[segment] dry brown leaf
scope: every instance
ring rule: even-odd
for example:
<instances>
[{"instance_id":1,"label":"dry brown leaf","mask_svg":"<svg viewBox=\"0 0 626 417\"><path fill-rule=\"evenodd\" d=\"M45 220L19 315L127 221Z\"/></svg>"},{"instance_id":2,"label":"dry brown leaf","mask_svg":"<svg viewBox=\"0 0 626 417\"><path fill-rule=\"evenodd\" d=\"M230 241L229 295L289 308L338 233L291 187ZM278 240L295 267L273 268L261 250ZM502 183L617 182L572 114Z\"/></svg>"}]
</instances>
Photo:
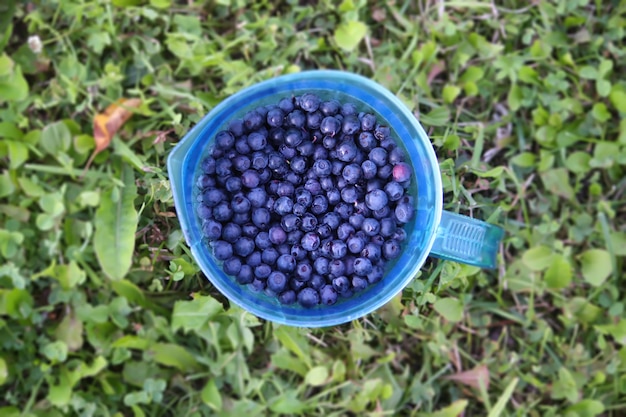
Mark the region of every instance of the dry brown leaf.
<instances>
[{"instance_id":1,"label":"dry brown leaf","mask_svg":"<svg viewBox=\"0 0 626 417\"><path fill-rule=\"evenodd\" d=\"M139 107L143 101L137 98L127 99L122 98L107 107L103 113L96 114L93 121L94 140L96 146L85 167L85 171L89 168L96 155L108 147L113 137L121 127L133 114L131 109Z\"/></svg>"},{"instance_id":2,"label":"dry brown leaf","mask_svg":"<svg viewBox=\"0 0 626 417\"><path fill-rule=\"evenodd\" d=\"M473 388L480 389L481 383L484 387L487 392L489 388L489 382L490 374L487 365L480 365L468 371L461 372L451 375L445 377L445 379L452 380Z\"/></svg>"}]
</instances>

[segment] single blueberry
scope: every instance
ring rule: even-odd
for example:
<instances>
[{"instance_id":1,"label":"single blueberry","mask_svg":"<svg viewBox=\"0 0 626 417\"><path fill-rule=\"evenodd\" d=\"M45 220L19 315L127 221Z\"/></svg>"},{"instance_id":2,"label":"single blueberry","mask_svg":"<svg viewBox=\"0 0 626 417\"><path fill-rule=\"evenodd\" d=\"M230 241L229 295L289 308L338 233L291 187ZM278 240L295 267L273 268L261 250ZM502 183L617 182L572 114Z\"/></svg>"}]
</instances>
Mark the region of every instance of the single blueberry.
<instances>
[{"instance_id":1,"label":"single blueberry","mask_svg":"<svg viewBox=\"0 0 626 417\"><path fill-rule=\"evenodd\" d=\"M321 122L324 117L324 116L320 111L317 111L313 112L307 113L306 118L306 127L311 130L315 131L315 130L320 128ZM320 133L321 135L321 130Z\"/></svg>"},{"instance_id":2,"label":"single blueberry","mask_svg":"<svg viewBox=\"0 0 626 417\"><path fill-rule=\"evenodd\" d=\"M250 222L250 212L246 212L242 213L234 213L233 217L231 218L232 222L237 224L241 226L249 222Z\"/></svg>"},{"instance_id":3,"label":"single blueberry","mask_svg":"<svg viewBox=\"0 0 626 417\"><path fill-rule=\"evenodd\" d=\"M278 127L282 126L285 115L285 114L280 108L276 108L269 111L268 112L266 118L267 124L271 127Z\"/></svg>"},{"instance_id":4,"label":"single blueberry","mask_svg":"<svg viewBox=\"0 0 626 417\"><path fill-rule=\"evenodd\" d=\"M274 205L274 212L281 216L284 216L292 212L293 206L293 201L290 197L284 196L280 196L276 201Z\"/></svg>"},{"instance_id":5,"label":"single blueberry","mask_svg":"<svg viewBox=\"0 0 626 417\"><path fill-rule=\"evenodd\" d=\"M322 239L330 237L332 234L332 230L330 226L326 224L320 224L322 225L318 225L316 232Z\"/></svg>"},{"instance_id":6,"label":"single blueberry","mask_svg":"<svg viewBox=\"0 0 626 417\"><path fill-rule=\"evenodd\" d=\"M287 214L282 217L281 222L281 226L285 231L286 232L290 232L295 230L299 228L301 224L301 219L297 216L293 214Z\"/></svg>"},{"instance_id":7,"label":"single blueberry","mask_svg":"<svg viewBox=\"0 0 626 417\"><path fill-rule=\"evenodd\" d=\"M350 204L354 203L358 200L359 196L359 193L356 187L352 185L348 185L350 186L347 186L341 190L341 196L342 200L346 203L350 203Z\"/></svg>"},{"instance_id":8,"label":"single blueberry","mask_svg":"<svg viewBox=\"0 0 626 417\"><path fill-rule=\"evenodd\" d=\"M262 257L260 252L258 251L254 251L248 255L245 262L253 268L255 268L260 265L262 264Z\"/></svg>"},{"instance_id":9,"label":"single blueberry","mask_svg":"<svg viewBox=\"0 0 626 417\"><path fill-rule=\"evenodd\" d=\"M362 252L364 249L365 245L365 241L363 238L355 236L351 236L347 241L347 246L349 251L354 254L358 254Z\"/></svg>"},{"instance_id":10,"label":"single blueberry","mask_svg":"<svg viewBox=\"0 0 626 417\"><path fill-rule=\"evenodd\" d=\"M361 118L361 129L365 131L371 131L375 128L376 124L376 118L373 114L367 113L368 114L364 114Z\"/></svg>"},{"instance_id":11,"label":"single blueberry","mask_svg":"<svg viewBox=\"0 0 626 417\"><path fill-rule=\"evenodd\" d=\"M408 181L411 177L411 168L407 163L403 162L398 162L393 168L392 173L394 181L401 183Z\"/></svg>"},{"instance_id":12,"label":"single blueberry","mask_svg":"<svg viewBox=\"0 0 626 417\"><path fill-rule=\"evenodd\" d=\"M254 273L256 278L264 280L268 278L272 271L272 269L269 265L262 263L260 264L254 268Z\"/></svg>"},{"instance_id":13,"label":"single blueberry","mask_svg":"<svg viewBox=\"0 0 626 417\"><path fill-rule=\"evenodd\" d=\"M397 164L405 161L405 155L403 151L398 147L395 147L393 150L389 151L388 155L388 159L391 164L395 165Z\"/></svg>"},{"instance_id":14,"label":"single blueberry","mask_svg":"<svg viewBox=\"0 0 626 417\"><path fill-rule=\"evenodd\" d=\"M310 209L313 214L319 215L326 212L328 208L328 199L323 195L315 195L312 202L311 209Z\"/></svg>"},{"instance_id":15,"label":"single blueberry","mask_svg":"<svg viewBox=\"0 0 626 417\"><path fill-rule=\"evenodd\" d=\"M236 177L232 176L234 177L230 177L226 180L225 187L230 193L236 193L242 190L242 183L240 177Z\"/></svg>"},{"instance_id":16,"label":"single blueberry","mask_svg":"<svg viewBox=\"0 0 626 417\"><path fill-rule=\"evenodd\" d=\"M206 174L201 174L198 178L196 182L197 187L201 190L203 190L210 187L214 187L215 185L215 180L213 177Z\"/></svg>"},{"instance_id":17,"label":"single blueberry","mask_svg":"<svg viewBox=\"0 0 626 417\"><path fill-rule=\"evenodd\" d=\"M302 187L299 187L299 188L295 190L295 198L297 203L301 204L306 207L310 206L312 202L312 196L311 192L306 189Z\"/></svg>"},{"instance_id":18,"label":"single blueberry","mask_svg":"<svg viewBox=\"0 0 626 417\"><path fill-rule=\"evenodd\" d=\"M337 229L337 238L345 241L356 232L353 226L348 223L341 223Z\"/></svg>"},{"instance_id":19,"label":"single blueberry","mask_svg":"<svg viewBox=\"0 0 626 417\"><path fill-rule=\"evenodd\" d=\"M384 191L380 189L376 189L371 191L366 194L365 198L365 202L367 206L370 210L378 210L384 207L388 204L388 199L387 195Z\"/></svg>"},{"instance_id":20,"label":"single blueberry","mask_svg":"<svg viewBox=\"0 0 626 417\"><path fill-rule=\"evenodd\" d=\"M395 234L397 227L395 220L391 218L387 217L380 219L380 222L381 226L380 233L383 237L389 238L393 236Z\"/></svg>"},{"instance_id":21,"label":"single blueberry","mask_svg":"<svg viewBox=\"0 0 626 417\"><path fill-rule=\"evenodd\" d=\"M372 216L377 219L380 220L384 218L386 218L390 216L392 212L391 208L387 205L380 209L373 211L372 212Z\"/></svg>"},{"instance_id":22,"label":"single blueberry","mask_svg":"<svg viewBox=\"0 0 626 417\"><path fill-rule=\"evenodd\" d=\"M339 113L341 107L341 103L338 101L333 99L333 100L326 101L321 103L319 107L319 110L326 116L333 116Z\"/></svg>"},{"instance_id":23,"label":"single blueberry","mask_svg":"<svg viewBox=\"0 0 626 417\"><path fill-rule=\"evenodd\" d=\"M274 271L270 273L267 279L267 288L274 293L278 294L285 290L287 286L288 280L285 274L279 271Z\"/></svg>"},{"instance_id":24,"label":"single blueberry","mask_svg":"<svg viewBox=\"0 0 626 417\"><path fill-rule=\"evenodd\" d=\"M372 149L377 146L377 142L375 138L371 132L363 132L359 134L358 138L358 142L362 149L366 151L370 151Z\"/></svg>"},{"instance_id":25,"label":"single blueberry","mask_svg":"<svg viewBox=\"0 0 626 417\"><path fill-rule=\"evenodd\" d=\"M325 136L322 140L322 144L324 148L328 151L334 149L338 141L339 140L335 137L329 136ZM330 151L328 154L329 158L330 156Z\"/></svg>"},{"instance_id":26,"label":"single blueberry","mask_svg":"<svg viewBox=\"0 0 626 417\"><path fill-rule=\"evenodd\" d=\"M260 182L260 178L259 173L255 170L248 169L241 174L241 180L244 187L249 188L254 188L258 186Z\"/></svg>"},{"instance_id":27,"label":"single blueberry","mask_svg":"<svg viewBox=\"0 0 626 417\"><path fill-rule=\"evenodd\" d=\"M326 286L326 282L325 278L318 274L313 274L311 278L308 282L308 286L316 290L317 290L321 289L325 284Z\"/></svg>"},{"instance_id":28,"label":"single blueberry","mask_svg":"<svg viewBox=\"0 0 626 417\"><path fill-rule=\"evenodd\" d=\"M312 195L316 196L322 193L322 189L320 184L318 180L314 179L308 179L304 185L304 189L305 189L311 193Z\"/></svg>"},{"instance_id":29,"label":"single blueberry","mask_svg":"<svg viewBox=\"0 0 626 417\"><path fill-rule=\"evenodd\" d=\"M242 264L239 272L236 277L237 282L242 285L249 284L254 280L254 275L252 267L250 265Z\"/></svg>"},{"instance_id":30,"label":"single blueberry","mask_svg":"<svg viewBox=\"0 0 626 417\"><path fill-rule=\"evenodd\" d=\"M317 218L313 215L309 213L306 213L302 218L302 230L306 232L311 232L316 229L318 223Z\"/></svg>"},{"instance_id":31,"label":"single blueberry","mask_svg":"<svg viewBox=\"0 0 626 417\"><path fill-rule=\"evenodd\" d=\"M407 234L405 230L401 228L397 228L395 232L392 237L395 240L399 242L406 240L407 236Z\"/></svg>"},{"instance_id":32,"label":"single blueberry","mask_svg":"<svg viewBox=\"0 0 626 417\"><path fill-rule=\"evenodd\" d=\"M332 166L330 162L329 161L324 159L319 159L321 160L316 160L313 165L313 170L318 177L326 177L330 175Z\"/></svg>"},{"instance_id":33,"label":"single blueberry","mask_svg":"<svg viewBox=\"0 0 626 417\"><path fill-rule=\"evenodd\" d=\"M212 247L215 258L219 260L224 261L233 256L233 246L229 243L225 241L221 240L216 240L218 241L213 242Z\"/></svg>"},{"instance_id":34,"label":"single blueberry","mask_svg":"<svg viewBox=\"0 0 626 417\"><path fill-rule=\"evenodd\" d=\"M395 211L395 216L397 220L401 223L408 223L413 216L414 209L412 205L407 203L401 203L396 206Z\"/></svg>"},{"instance_id":35,"label":"single blueberry","mask_svg":"<svg viewBox=\"0 0 626 417\"><path fill-rule=\"evenodd\" d=\"M337 159L343 162L348 162L352 161L355 157L357 153L357 147L353 140L344 140L338 145L337 150Z\"/></svg>"},{"instance_id":36,"label":"single blueberry","mask_svg":"<svg viewBox=\"0 0 626 417\"><path fill-rule=\"evenodd\" d=\"M378 167L381 167L387 164L387 159L388 155L386 150L384 148L380 147L376 147L371 150L368 155L369 160L370 160L375 163Z\"/></svg>"},{"instance_id":37,"label":"single blueberry","mask_svg":"<svg viewBox=\"0 0 626 417\"><path fill-rule=\"evenodd\" d=\"M232 162L230 159L224 158L220 158L216 160L215 172L219 177L223 177L224 178L230 176L232 173Z\"/></svg>"},{"instance_id":38,"label":"single blueberry","mask_svg":"<svg viewBox=\"0 0 626 417\"><path fill-rule=\"evenodd\" d=\"M224 150L227 150L233 147L235 143L235 138L231 132L227 131L221 131L216 134L215 138L216 146Z\"/></svg>"},{"instance_id":39,"label":"single blueberry","mask_svg":"<svg viewBox=\"0 0 626 417\"><path fill-rule=\"evenodd\" d=\"M360 122L356 116L352 115L345 117L343 121L342 122L342 132L345 134L351 135L356 133L360 128Z\"/></svg>"},{"instance_id":40,"label":"single blueberry","mask_svg":"<svg viewBox=\"0 0 626 417\"><path fill-rule=\"evenodd\" d=\"M296 293L292 290L287 290L279 294L278 298L281 304L285 304L286 305L292 304L296 302Z\"/></svg>"},{"instance_id":41,"label":"single blueberry","mask_svg":"<svg viewBox=\"0 0 626 417\"><path fill-rule=\"evenodd\" d=\"M300 217L306 214L307 212L307 208L303 205L299 203L295 203L292 210L293 214Z\"/></svg>"},{"instance_id":42,"label":"single blueberry","mask_svg":"<svg viewBox=\"0 0 626 417\"><path fill-rule=\"evenodd\" d=\"M322 134L332 138L340 131L341 127L341 122L335 117L331 116L327 116L321 121L319 129Z\"/></svg>"},{"instance_id":43,"label":"single blueberry","mask_svg":"<svg viewBox=\"0 0 626 417\"><path fill-rule=\"evenodd\" d=\"M381 246L371 242L370 242L365 245L364 249L360 252L361 257L367 258L374 263L380 261L382 254L381 250Z\"/></svg>"},{"instance_id":44,"label":"single blueberry","mask_svg":"<svg viewBox=\"0 0 626 417\"><path fill-rule=\"evenodd\" d=\"M358 213L354 213L356 214L351 215L348 220L350 224L351 225L356 229L360 229L362 225L365 218L364 214Z\"/></svg>"},{"instance_id":45,"label":"single blueberry","mask_svg":"<svg viewBox=\"0 0 626 417\"><path fill-rule=\"evenodd\" d=\"M233 211L227 202L221 202L213 208L213 218L218 221L223 223L231 219L233 214Z\"/></svg>"},{"instance_id":46,"label":"single blueberry","mask_svg":"<svg viewBox=\"0 0 626 417\"><path fill-rule=\"evenodd\" d=\"M328 258L324 257L319 257L314 261L313 266L314 269L317 274L323 275L327 275L329 272L329 264L330 262Z\"/></svg>"},{"instance_id":47,"label":"single blueberry","mask_svg":"<svg viewBox=\"0 0 626 417\"><path fill-rule=\"evenodd\" d=\"M287 233L287 239L286 243L292 245L299 244L301 240L304 235L304 231L297 229Z\"/></svg>"},{"instance_id":48,"label":"single blueberry","mask_svg":"<svg viewBox=\"0 0 626 417\"><path fill-rule=\"evenodd\" d=\"M404 188L398 182L392 181L385 185L384 189L387 194L387 195L391 201L398 201L404 194Z\"/></svg>"},{"instance_id":49,"label":"single blueberry","mask_svg":"<svg viewBox=\"0 0 626 417\"><path fill-rule=\"evenodd\" d=\"M379 233L380 229L380 222L376 219L369 217L364 220L364 221L361 228L365 233L366 235L371 237L376 235Z\"/></svg>"},{"instance_id":50,"label":"single blueberry","mask_svg":"<svg viewBox=\"0 0 626 417\"><path fill-rule=\"evenodd\" d=\"M302 174L306 172L307 166L307 159L299 155L298 155L293 158L292 158L290 166L293 172L298 174Z\"/></svg>"},{"instance_id":51,"label":"single blueberry","mask_svg":"<svg viewBox=\"0 0 626 417\"><path fill-rule=\"evenodd\" d=\"M234 223L226 223L222 229L222 239L230 243L234 243L242 234L242 230L240 226Z\"/></svg>"},{"instance_id":52,"label":"single blueberry","mask_svg":"<svg viewBox=\"0 0 626 417\"><path fill-rule=\"evenodd\" d=\"M206 174L211 175L215 173L216 165L216 160L212 157L206 157L202 162L201 167L202 171Z\"/></svg>"},{"instance_id":53,"label":"single blueberry","mask_svg":"<svg viewBox=\"0 0 626 417\"><path fill-rule=\"evenodd\" d=\"M253 131L261 127L262 123L263 125L264 118L258 111L252 111L245 114L243 118L243 123L245 128L248 132Z\"/></svg>"},{"instance_id":54,"label":"single blueberry","mask_svg":"<svg viewBox=\"0 0 626 417\"><path fill-rule=\"evenodd\" d=\"M347 165L343 168L342 175L343 179L349 184L356 184L361 179L362 175L362 171L361 167L357 164L352 163Z\"/></svg>"},{"instance_id":55,"label":"single blueberry","mask_svg":"<svg viewBox=\"0 0 626 417\"><path fill-rule=\"evenodd\" d=\"M315 289L307 287L302 289L298 294L297 299L300 305L305 308L310 308L314 307L319 304L320 300L319 293Z\"/></svg>"},{"instance_id":56,"label":"single blueberry","mask_svg":"<svg viewBox=\"0 0 626 417\"><path fill-rule=\"evenodd\" d=\"M221 236L222 228L222 224L214 220L210 219L202 224L202 229L203 233L209 240L213 240L217 239Z\"/></svg>"},{"instance_id":57,"label":"single blueberry","mask_svg":"<svg viewBox=\"0 0 626 417\"><path fill-rule=\"evenodd\" d=\"M384 126L379 124L375 128L374 132L374 136L380 141L387 139L390 137L391 131L389 127L388 126Z\"/></svg>"},{"instance_id":58,"label":"single blueberry","mask_svg":"<svg viewBox=\"0 0 626 417\"><path fill-rule=\"evenodd\" d=\"M344 117L354 115L356 116L358 113L358 111L356 107L353 103L344 103L341 107L340 113L341 111L341 113Z\"/></svg>"},{"instance_id":59,"label":"single blueberry","mask_svg":"<svg viewBox=\"0 0 626 417\"><path fill-rule=\"evenodd\" d=\"M255 277L251 284L251 287L253 291L258 292L262 292L266 287L266 280L263 280L256 278Z\"/></svg>"},{"instance_id":60,"label":"single blueberry","mask_svg":"<svg viewBox=\"0 0 626 417\"><path fill-rule=\"evenodd\" d=\"M392 178L393 167L391 164L387 164L383 166L378 168L377 173L377 177L383 180L388 180L391 176Z\"/></svg>"},{"instance_id":61,"label":"single blueberry","mask_svg":"<svg viewBox=\"0 0 626 417\"><path fill-rule=\"evenodd\" d=\"M343 202L340 202L335 206L334 211L339 215L341 219L346 220L348 220L350 216L354 213L354 205Z\"/></svg>"},{"instance_id":62,"label":"single blueberry","mask_svg":"<svg viewBox=\"0 0 626 417\"><path fill-rule=\"evenodd\" d=\"M285 124L289 127L293 127L301 129L305 126L306 120L305 114L300 110L295 109L286 116L285 120Z\"/></svg>"},{"instance_id":63,"label":"single blueberry","mask_svg":"<svg viewBox=\"0 0 626 417\"><path fill-rule=\"evenodd\" d=\"M290 253L297 261L299 261L305 259L308 253L307 252L299 243L295 243L291 246Z\"/></svg>"},{"instance_id":64,"label":"single blueberry","mask_svg":"<svg viewBox=\"0 0 626 417\"><path fill-rule=\"evenodd\" d=\"M199 204L196 210L198 217L203 220L204 220L208 219L212 217L212 208L211 208L204 204Z\"/></svg>"},{"instance_id":65,"label":"single blueberry","mask_svg":"<svg viewBox=\"0 0 626 417\"><path fill-rule=\"evenodd\" d=\"M331 257L335 259L340 259L346 256L347 252L347 246L343 241L339 240L334 240L332 241L331 250Z\"/></svg>"},{"instance_id":66,"label":"single blueberry","mask_svg":"<svg viewBox=\"0 0 626 417\"><path fill-rule=\"evenodd\" d=\"M329 264L328 268L330 276L334 277L338 277L344 275L346 272L346 266L342 259L333 259Z\"/></svg>"},{"instance_id":67,"label":"single blueberry","mask_svg":"<svg viewBox=\"0 0 626 417\"><path fill-rule=\"evenodd\" d=\"M235 150L239 153L243 155L245 155L251 152L251 150L248 144L246 135L243 135L243 136L237 139L235 143Z\"/></svg>"},{"instance_id":68,"label":"single blueberry","mask_svg":"<svg viewBox=\"0 0 626 417\"><path fill-rule=\"evenodd\" d=\"M336 187L333 178L331 177L323 177L319 179L320 185L324 191L328 191Z\"/></svg>"},{"instance_id":69,"label":"single blueberry","mask_svg":"<svg viewBox=\"0 0 626 417\"><path fill-rule=\"evenodd\" d=\"M325 214L322 220L323 224L327 224L333 230L337 229L337 228L341 222L341 218L338 213L334 212L330 212Z\"/></svg>"},{"instance_id":70,"label":"single blueberry","mask_svg":"<svg viewBox=\"0 0 626 417\"><path fill-rule=\"evenodd\" d=\"M268 159L267 154L264 153L260 151L257 151L252 154L251 159L251 165L253 169L260 170L266 168L268 164Z\"/></svg>"},{"instance_id":71,"label":"single blueberry","mask_svg":"<svg viewBox=\"0 0 626 417\"><path fill-rule=\"evenodd\" d=\"M269 239L269 233L265 231L261 231L255 236L254 237L255 244L257 249L263 250L267 249L271 247L271 243Z\"/></svg>"},{"instance_id":72,"label":"single blueberry","mask_svg":"<svg viewBox=\"0 0 626 417\"><path fill-rule=\"evenodd\" d=\"M280 128L273 128L269 131L268 135L268 139L270 143L273 147L277 147L284 143L284 139L285 133L284 129Z\"/></svg>"},{"instance_id":73,"label":"single blueberry","mask_svg":"<svg viewBox=\"0 0 626 417\"><path fill-rule=\"evenodd\" d=\"M291 98L284 98L279 101L278 106L284 113L288 113L294 110L294 106L293 99Z\"/></svg>"},{"instance_id":74,"label":"single blueberry","mask_svg":"<svg viewBox=\"0 0 626 417\"><path fill-rule=\"evenodd\" d=\"M301 240L301 245L304 250L309 251L309 252L317 249L320 245L321 240L320 239L319 235L313 232L307 232L309 233L305 233Z\"/></svg>"},{"instance_id":75,"label":"single blueberry","mask_svg":"<svg viewBox=\"0 0 626 417\"><path fill-rule=\"evenodd\" d=\"M371 272L372 272L373 267L371 262L370 259L363 257L358 257L354 262L354 273L357 275L362 276L366 276Z\"/></svg>"},{"instance_id":76,"label":"single blueberry","mask_svg":"<svg viewBox=\"0 0 626 417\"><path fill-rule=\"evenodd\" d=\"M338 276L332 280L332 286L339 294L346 293L350 288L350 283L347 277L345 276Z\"/></svg>"},{"instance_id":77,"label":"single blueberry","mask_svg":"<svg viewBox=\"0 0 626 417\"><path fill-rule=\"evenodd\" d=\"M275 245L281 245L286 242L287 238L287 235L283 228L279 226L273 226L269 229L268 234L268 236L271 243Z\"/></svg>"},{"instance_id":78,"label":"single blueberry","mask_svg":"<svg viewBox=\"0 0 626 417\"><path fill-rule=\"evenodd\" d=\"M275 265L275 264L277 260L280 255L276 249L272 247L271 247L262 251L262 262L266 264L271 266Z\"/></svg>"},{"instance_id":79,"label":"single blueberry","mask_svg":"<svg viewBox=\"0 0 626 417\"><path fill-rule=\"evenodd\" d=\"M295 277L297 280L304 281L309 281L312 275L313 271L312 266L308 263L303 263L298 263L295 270Z\"/></svg>"},{"instance_id":80,"label":"single blueberry","mask_svg":"<svg viewBox=\"0 0 626 417\"><path fill-rule=\"evenodd\" d=\"M354 276L352 279L352 288L356 291L361 291L367 288L368 284L368 283L367 279L359 277L360 276Z\"/></svg>"},{"instance_id":81,"label":"single blueberry","mask_svg":"<svg viewBox=\"0 0 626 417\"><path fill-rule=\"evenodd\" d=\"M296 148L299 154L306 157L313 155L313 154L315 150L315 145L312 141L305 137L307 135L303 135L303 140Z\"/></svg>"},{"instance_id":82,"label":"single blueberry","mask_svg":"<svg viewBox=\"0 0 626 417\"><path fill-rule=\"evenodd\" d=\"M401 250L400 245L394 240L386 240L382 247L382 253L385 258L389 260L397 258L400 254Z\"/></svg>"},{"instance_id":83,"label":"single blueberry","mask_svg":"<svg viewBox=\"0 0 626 417\"><path fill-rule=\"evenodd\" d=\"M296 152L294 148L302 142L303 138L301 129L291 128L286 131L284 140L284 144L290 148L292 152L289 152L290 157L286 155L284 156L289 159L289 158L295 156Z\"/></svg>"},{"instance_id":84,"label":"single blueberry","mask_svg":"<svg viewBox=\"0 0 626 417\"><path fill-rule=\"evenodd\" d=\"M248 212L251 208L251 203L249 199L247 198L242 194L236 194L232 199L232 209L234 213L244 213Z\"/></svg>"},{"instance_id":85,"label":"single blueberry","mask_svg":"<svg viewBox=\"0 0 626 417\"><path fill-rule=\"evenodd\" d=\"M226 274L233 276L237 276L241 270L242 264L241 259L235 256L233 256L226 260L223 264L223 269Z\"/></svg>"},{"instance_id":86,"label":"single blueberry","mask_svg":"<svg viewBox=\"0 0 626 417\"><path fill-rule=\"evenodd\" d=\"M304 111L309 112L315 112L320 107L321 101L317 95L309 93L304 93L300 98L300 106Z\"/></svg>"},{"instance_id":87,"label":"single blueberry","mask_svg":"<svg viewBox=\"0 0 626 417\"><path fill-rule=\"evenodd\" d=\"M297 292L298 292L308 285L307 284L307 283L308 282L295 279L291 279L289 282L289 287L293 290Z\"/></svg>"},{"instance_id":88,"label":"single blueberry","mask_svg":"<svg viewBox=\"0 0 626 417\"><path fill-rule=\"evenodd\" d=\"M228 129L233 135L234 135L238 137L244 134L244 123L242 119L233 119L229 122Z\"/></svg>"},{"instance_id":89,"label":"single blueberry","mask_svg":"<svg viewBox=\"0 0 626 417\"><path fill-rule=\"evenodd\" d=\"M334 289L332 285L324 285L319 291L320 295L321 303L325 305L332 305L336 303L338 297L337 294L336 290Z\"/></svg>"},{"instance_id":90,"label":"single blueberry","mask_svg":"<svg viewBox=\"0 0 626 417\"><path fill-rule=\"evenodd\" d=\"M235 253L241 257L245 257L251 254L254 250L255 246L254 242L251 238L242 236L234 243L233 248Z\"/></svg>"}]
</instances>

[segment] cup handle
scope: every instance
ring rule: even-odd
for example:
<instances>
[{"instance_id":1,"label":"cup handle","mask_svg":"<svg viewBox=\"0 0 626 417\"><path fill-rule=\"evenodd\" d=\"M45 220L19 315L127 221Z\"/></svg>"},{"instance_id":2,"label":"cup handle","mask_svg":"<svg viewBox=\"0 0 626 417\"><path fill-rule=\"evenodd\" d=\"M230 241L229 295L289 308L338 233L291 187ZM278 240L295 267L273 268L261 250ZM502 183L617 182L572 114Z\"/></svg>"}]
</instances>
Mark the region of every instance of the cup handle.
<instances>
[{"instance_id":1,"label":"cup handle","mask_svg":"<svg viewBox=\"0 0 626 417\"><path fill-rule=\"evenodd\" d=\"M446 260L450 260L483 268L495 268L497 264L497 255L500 243L504 235L504 230L497 226L462 215L443 210L441 221L437 230L435 241L430 254L435 257Z\"/></svg>"}]
</instances>

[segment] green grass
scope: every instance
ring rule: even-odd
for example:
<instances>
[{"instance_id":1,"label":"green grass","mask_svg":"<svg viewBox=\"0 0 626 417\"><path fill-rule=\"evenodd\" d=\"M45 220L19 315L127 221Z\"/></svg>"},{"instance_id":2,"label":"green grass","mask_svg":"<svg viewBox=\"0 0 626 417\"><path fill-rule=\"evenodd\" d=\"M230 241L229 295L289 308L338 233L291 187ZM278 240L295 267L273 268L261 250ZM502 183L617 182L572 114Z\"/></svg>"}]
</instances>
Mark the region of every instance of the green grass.
<instances>
[{"instance_id":1,"label":"green grass","mask_svg":"<svg viewBox=\"0 0 626 417\"><path fill-rule=\"evenodd\" d=\"M24 2L9 0L0 4L0 416L164 416L255 415L550 416L621 416L626 414L626 267L626 93L625 2L596 0L474 1L314 2L296 1L53 0ZM230 306L195 267L177 222L165 166L166 156L188 129L221 100L253 83L285 73L316 68L344 69L372 78L399 96L422 122L431 137L442 166L446 209L501 224L506 230L497 271L484 271L454 263L429 260L417 278L392 302L372 315L335 328L312 330L275 326ZM93 149L93 116L121 97L140 97L144 104L83 176L83 168ZM110 252L113 240L134 250ZM461 315L442 307L461 306Z\"/></svg>"}]
</instances>

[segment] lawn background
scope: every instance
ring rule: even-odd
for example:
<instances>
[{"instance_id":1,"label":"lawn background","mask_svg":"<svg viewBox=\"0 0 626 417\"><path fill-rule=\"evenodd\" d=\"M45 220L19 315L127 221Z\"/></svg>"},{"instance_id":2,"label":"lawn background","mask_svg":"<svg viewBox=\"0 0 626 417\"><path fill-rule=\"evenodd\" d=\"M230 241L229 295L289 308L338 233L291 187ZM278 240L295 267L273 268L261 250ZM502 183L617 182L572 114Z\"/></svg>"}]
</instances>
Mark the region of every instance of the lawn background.
<instances>
[{"instance_id":1,"label":"lawn background","mask_svg":"<svg viewBox=\"0 0 626 417\"><path fill-rule=\"evenodd\" d=\"M271 1L74 0L4 1L0 6L0 416L182 416L237 415L576 416L626 416L626 313L624 309L626 238L626 96L625 1L460 1ZM429 260L417 278L387 306L364 318L336 328L309 330L271 325L229 305L195 267L175 216L165 165L167 154L188 129L221 100L254 83L281 74L316 68L344 69L375 79L402 99L428 130L441 164L446 209L501 224L506 230L497 271L483 271L451 262ZM83 168L94 149L93 118L119 98L141 98L142 105L83 175Z\"/></svg>"}]
</instances>

